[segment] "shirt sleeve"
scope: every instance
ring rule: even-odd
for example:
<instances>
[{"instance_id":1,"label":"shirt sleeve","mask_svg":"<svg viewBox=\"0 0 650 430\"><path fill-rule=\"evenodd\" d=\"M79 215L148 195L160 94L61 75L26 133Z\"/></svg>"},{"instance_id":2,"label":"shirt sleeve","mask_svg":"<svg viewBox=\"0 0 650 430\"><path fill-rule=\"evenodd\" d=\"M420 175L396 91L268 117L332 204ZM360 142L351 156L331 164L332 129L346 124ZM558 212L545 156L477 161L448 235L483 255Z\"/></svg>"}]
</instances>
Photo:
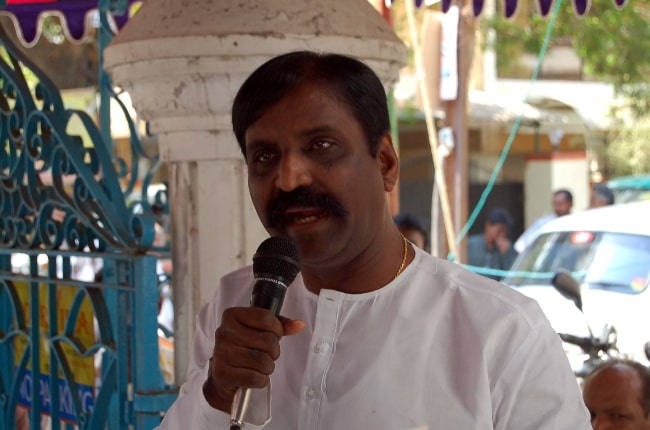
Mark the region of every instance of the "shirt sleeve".
<instances>
[{"instance_id":1,"label":"shirt sleeve","mask_svg":"<svg viewBox=\"0 0 650 430\"><path fill-rule=\"evenodd\" d=\"M516 429L523 430L591 430L588 411L584 405L578 384L568 362L559 337L549 325L540 325L525 339L513 353L510 360L503 364L503 370L492 393L494 430Z\"/></svg>"},{"instance_id":2,"label":"shirt sleeve","mask_svg":"<svg viewBox=\"0 0 650 430\"><path fill-rule=\"evenodd\" d=\"M210 358L214 347L214 333L218 325L219 314L216 305L212 302L203 308L197 317L191 360L188 368L186 382L181 386L178 397L166 413L160 425L157 430L176 430L180 429L189 430L230 430L230 415L219 410L212 408L203 395L203 385L207 378ZM250 412L245 416L247 429L257 430L262 428L270 419L270 386L266 389L260 390L254 390L249 407Z\"/></svg>"},{"instance_id":3,"label":"shirt sleeve","mask_svg":"<svg viewBox=\"0 0 650 430\"><path fill-rule=\"evenodd\" d=\"M214 343L214 332L215 316L210 314L211 306L206 304L196 319L196 328L193 341L193 348L185 382L180 389L178 397L166 413L158 429L162 430L183 429L189 430L212 429L229 429L229 415L210 406L203 396L202 387L207 377L209 363Z\"/></svg>"}]
</instances>

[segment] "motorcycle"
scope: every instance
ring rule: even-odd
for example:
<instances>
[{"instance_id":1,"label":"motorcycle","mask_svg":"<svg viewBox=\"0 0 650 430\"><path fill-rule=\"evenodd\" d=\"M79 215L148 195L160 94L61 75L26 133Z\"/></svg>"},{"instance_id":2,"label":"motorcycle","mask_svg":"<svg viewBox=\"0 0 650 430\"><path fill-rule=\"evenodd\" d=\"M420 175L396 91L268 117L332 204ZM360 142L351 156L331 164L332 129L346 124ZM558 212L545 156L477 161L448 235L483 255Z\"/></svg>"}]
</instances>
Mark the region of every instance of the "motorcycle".
<instances>
[{"instance_id":1,"label":"motorcycle","mask_svg":"<svg viewBox=\"0 0 650 430\"><path fill-rule=\"evenodd\" d=\"M593 369L601 363L607 360L618 356L619 352L617 348L617 333L615 328L610 324L606 324L603 328L599 336L595 336L588 324L585 316L585 321L587 325L589 336L583 337L565 333L558 333L563 342L569 344L578 346L582 352L581 357L577 360L570 359L576 377L580 380L584 379ZM552 284L556 290L566 298L572 301L584 317L584 315L580 284L573 277L570 272L562 270L557 272L552 279Z\"/></svg>"}]
</instances>

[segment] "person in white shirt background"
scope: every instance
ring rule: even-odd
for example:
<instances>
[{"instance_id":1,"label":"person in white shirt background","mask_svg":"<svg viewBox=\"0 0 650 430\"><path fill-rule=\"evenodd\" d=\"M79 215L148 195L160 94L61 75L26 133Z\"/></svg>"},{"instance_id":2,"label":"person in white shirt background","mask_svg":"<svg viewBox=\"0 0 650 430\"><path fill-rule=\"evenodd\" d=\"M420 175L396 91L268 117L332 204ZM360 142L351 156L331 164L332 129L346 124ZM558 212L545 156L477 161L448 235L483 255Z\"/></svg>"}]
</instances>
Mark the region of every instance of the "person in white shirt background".
<instances>
[{"instance_id":1,"label":"person in white shirt background","mask_svg":"<svg viewBox=\"0 0 650 430\"><path fill-rule=\"evenodd\" d=\"M399 175L399 161L391 140L387 101L382 83L369 67L353 58L332 54L296 52L278 56L262 65L242 85L233 103L232 125L247 164L249 192L258 215L269 235L291 239L298 246L302 269L287 291L280 317L265 309L249 306L254 281L251 265L224 276L213 298L198 315L191 364L178 398L165 415L159 429L228 429L234 393L241 388L250 389L251 396L245 417L245 428L274 430L407 429L589 429L589 417L559 338L536 303L513 290L412 246L400 233L391 216L386 193L395 188Z\"/></svg>"},{"instance_id":2,"label":"person in white shirt background","mask_svg":"<svg viewBox=\"0 0 650 430\"><path fill-rule=\"evenodd\" d=\"M542 226L544 225L553 219L571 213L573 205L573 194L567 189L558 189L553 194L552 203L553 213L539 218L518 238L514 245L514 248L517 253L522 253L524 249L530 245L537 237Z\"/></svg>"}]
</instances>

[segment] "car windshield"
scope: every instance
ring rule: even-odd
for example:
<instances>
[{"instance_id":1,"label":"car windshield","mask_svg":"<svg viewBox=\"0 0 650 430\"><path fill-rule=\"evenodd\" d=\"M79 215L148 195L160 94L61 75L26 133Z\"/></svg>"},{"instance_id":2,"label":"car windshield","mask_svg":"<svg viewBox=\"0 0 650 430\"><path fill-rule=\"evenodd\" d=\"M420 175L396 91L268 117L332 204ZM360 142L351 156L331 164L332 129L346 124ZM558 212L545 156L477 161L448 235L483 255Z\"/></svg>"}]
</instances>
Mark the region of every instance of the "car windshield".
<instances>
[{"instance_id":1,"label":"car windshield","mask_svg":"<svg viewBox=\"0 0 650 430\"><path fill-rule=\"evenodd\" d=\"M545 285L551 286L551 280L555 272L562 269L570 271L578 281L593 289L604 289L633 294L641 292L647 287L650 268L650 237L638 235L597 232L577 232L553 232L538 237L534 243L523 252L514 264L510 275L505 278L503 282L510 286Z\"/></svg>"}]
</instances>

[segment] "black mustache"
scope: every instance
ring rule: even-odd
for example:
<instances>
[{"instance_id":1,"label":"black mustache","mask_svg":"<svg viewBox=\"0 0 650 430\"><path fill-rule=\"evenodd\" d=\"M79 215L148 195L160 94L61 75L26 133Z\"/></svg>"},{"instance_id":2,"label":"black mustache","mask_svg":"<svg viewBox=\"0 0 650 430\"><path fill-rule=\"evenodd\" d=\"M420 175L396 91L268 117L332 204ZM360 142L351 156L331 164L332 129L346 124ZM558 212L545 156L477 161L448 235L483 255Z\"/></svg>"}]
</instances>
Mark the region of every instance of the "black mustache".
<instances>
[{"instance_id":1,"label":"black mustache","mask_svg":"<svg viewBox=\"0 0 650 430\"><path fill-rule=\"evenodd\" d=\"M347 212L341 203L335 198L326 194L317 193L307 188L300 188L287 192L280 191L279 195L269 204L268 212L269 226L273 227L282 222L286 211L293 207L311 207L323 210L329 215L335 217L343 217L347 215Z\"/></svg>"}]
</instances>

